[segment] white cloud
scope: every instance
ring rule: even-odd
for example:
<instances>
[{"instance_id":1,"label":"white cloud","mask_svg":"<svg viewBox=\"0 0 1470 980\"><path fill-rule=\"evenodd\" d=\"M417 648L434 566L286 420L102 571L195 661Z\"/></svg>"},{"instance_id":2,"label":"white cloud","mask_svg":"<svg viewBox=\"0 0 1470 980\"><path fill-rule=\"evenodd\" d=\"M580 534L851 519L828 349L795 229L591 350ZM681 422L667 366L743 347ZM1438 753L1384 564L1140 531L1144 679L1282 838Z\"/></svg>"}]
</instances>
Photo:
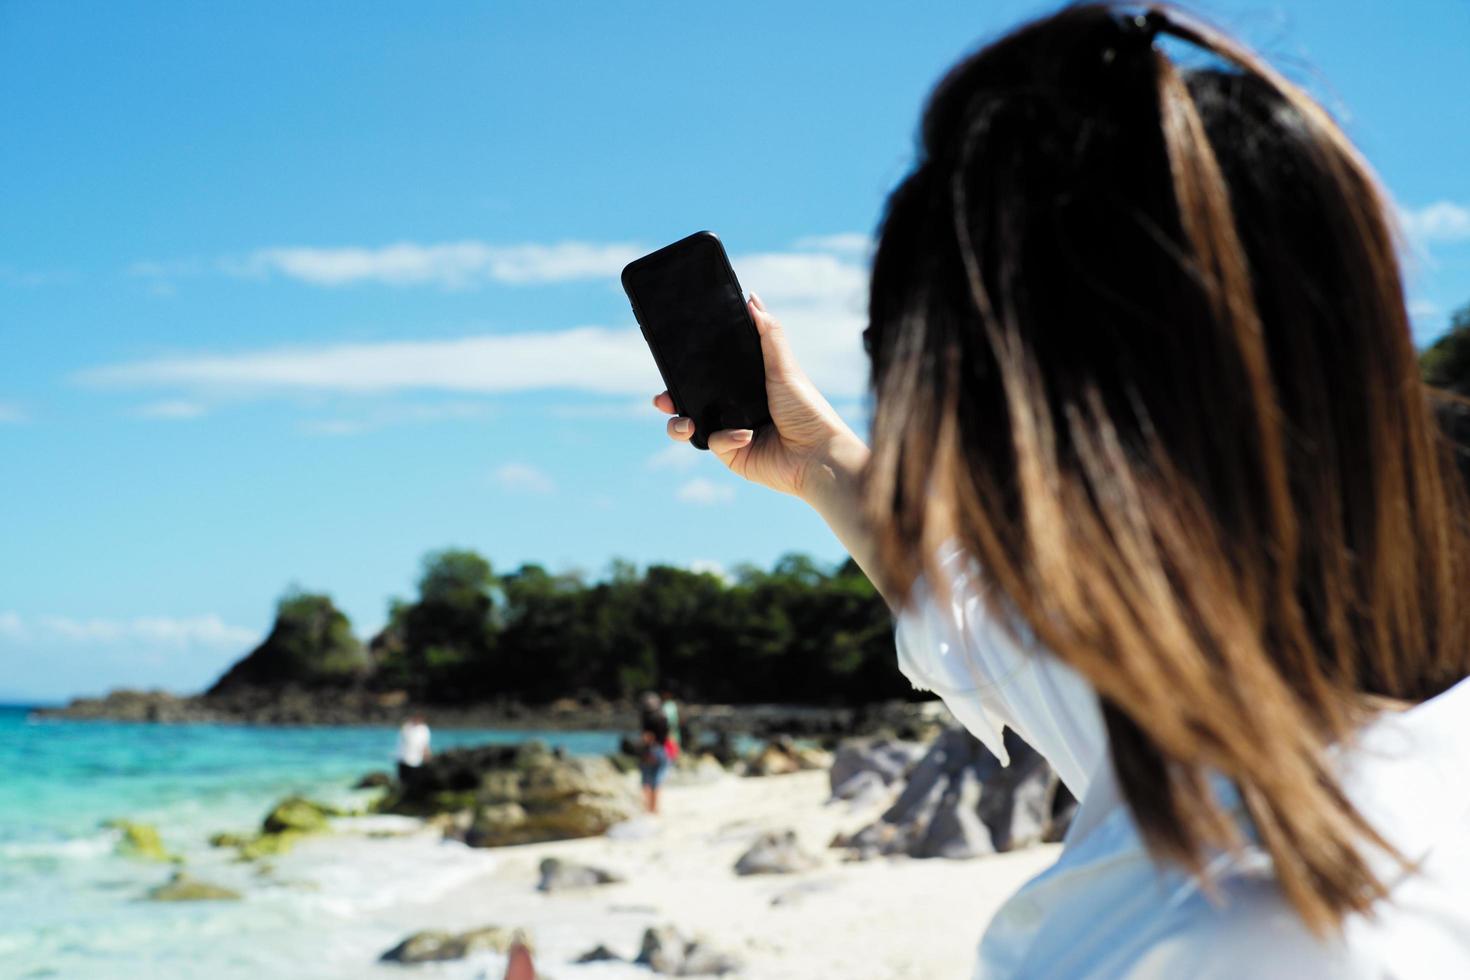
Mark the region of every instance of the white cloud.
<instances>
[{"instance_id":1,"label":"white cloud","mask_svg":"<svg viewBox=\"0 0 1470 980\"><path fill-rule=\"evenodd\" d=\"M553 493L557 490L554 480L542 470L530 464L517 462L511 462L498 467L493 474L494 481L508 492L544 495Z\"/></svg>"},{"instance_id":2,"label":"white cloud","mask_svg":"<svg viewBox=\"0 0 1470 980\"><path fill-rule=\"evenodd\" d=\"M130 619L80 618L50 615L36 617L33 623L13 611L0 613L0 635L8 638L95 645L144 643L175 648L206 647L239 647L255 643L259 638L257 631L227 624L216 614L188 617L143 616Z\"/></svg>"},{"instance_id":3,"label":"white cloud","mask_svg":"<svg viewBox=\"0 0 1470 980\"><path fill-rule=\"evenodd\" d=\"M727 584L733 583L734 579L727 571L723 564L717 561L705 559L698 559L689 563L688 567L689 571L702 574L712 574Z\"/></svg>"},{"instance_id":4,"label":"white cloud","mask_svg":"<svg viewBox=\"0 0 1470 980\"><path fill-rule=\"evenodd\" d=\"M29 421L29 415L19 406L13 403L0 402L0 424L21 424Z\"/></svg>"},{"instance_id":5,"label":"white cloud","mask_svg":"<svg viewBox=\"0 0 1470 980\"><path fill-rule=\"evenodd\" d=\"M658 470L687 471L699 467L701 453L686 443L671 442L665 447L649 457L647 464L649 469Z\"/></svg>"},{"instance_id":6,"label":"white cloud","mask_svg":"<svg viewBox=\"0 0 1470 980\"><path fill-rule=\"evenodd\" d=\"M488 282L529 284L612 277L646 249L638 244L570 242L542 244L495 245L481 241L469 240L444 243L401 242L380 247L331 247L285 246L259 249L242 259L223 260L219 265L224 272L245 277L277 275L318 286L338 286L366 282L396 286L435 285L447 288L464 288Z\"/></svg>"},{"instance_id":7,"label":"white cloud","mask_svg":"<svg viewBox=\"0 0 1470 980\"><path fill-rule=\"evenodd\" d=\"M676 490L676 498L682 502L705 506L724 504L733 501L735 494L734 487L726 483L718 483L705 477L690 479Z\"/></svg>"},{"instance_id":8,"label":"white cloud","mask_svg":"<svg viewBox=\"0 0 1470 980\"><path fill-rule=\"evenodd\" d=\"M75 376L82 384L124 387L176 387L198 390L382 393L411 390L502 392L558 388L613 394L644 393L657 390L658 375L638 330L587 326L558 331L469 336L457 339L285 347L249 352L173 356L90 369Z\"/></svg>"},{"instance_id":9,"label":"white cloud","mask_svg":"<svg viewBox=\"0 0 1470 980\"><path fill-rule=\"evenodd\" d=\"M869 235L853 232L801 237L794 243L797 249L812 249L831 252L865 254L871 249L874 243Z\"/></svg>"},{"instance_id":10,"label":"white cloud","mask_svg":"<svg viewBox=\"0 0 1470 980\"><path fill-rule=\"evenodd\" d=\"M1421 245L1470 241L1470 207L1446 200L1442 200L1416 209L1400 208L1400 220L1409 237Z\"/></svg>"},{"instance_id":11,"label":"white cloud","mask_svg":"<svg viewBox=\"0 0 1470 980\"><path fill-rule=\"evenodd\" d=\"M629 327L583 326L558 330L474 335L451 339L290 346L233 352L188 353L96 367L74 376L81 383L100 386L174 389L188 395L326 393L382 394L414 390L489 393L556 390L645 398L663 387L639 330ZM867 365L860 343L865 320L867 267L852 256L818 251L738 255L732 261L744 287L759 293L769 309L782 320L800 360L819 387L832 398L854 398L866 391ZM497 275L547 278L577 269L611 278L632 246L588 246L584 257L555 251L566 246L539 246L556 257L533 260L531 253L496 260L500 265L449 262L450 272L405 259L397 276L447 283L469 274L467 268L498 269ZM315 264L319 256L291 266L324 282L349 282L396 266L378 261L383 250L348 250L351 256ZM566 414L607 411L604 406L565 406ZM650 413L642 400L628 415Z\"/></svg>"},{"instance_id":12,"label":"white cloud","mask_svg":"<svg viewBox=\"0 0 1470 980\"><path fill-rule=\"evenodd\" d=\"M186 400L166 400L147 404L139 407L136 411L138 417L161 420L187 420L199 418L206 414L207 410L203 404Z\"/></svg>"}]
</instances>

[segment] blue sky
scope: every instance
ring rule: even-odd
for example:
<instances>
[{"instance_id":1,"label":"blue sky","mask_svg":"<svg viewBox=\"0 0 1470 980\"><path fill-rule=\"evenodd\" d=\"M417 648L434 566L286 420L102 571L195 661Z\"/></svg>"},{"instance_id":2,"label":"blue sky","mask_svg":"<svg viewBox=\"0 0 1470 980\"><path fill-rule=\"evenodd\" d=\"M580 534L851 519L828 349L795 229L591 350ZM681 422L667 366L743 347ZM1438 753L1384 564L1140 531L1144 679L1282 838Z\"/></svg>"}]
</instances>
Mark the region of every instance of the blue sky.
<instances>
[{"instance_id":1,"label":"blue sky","mask_svg":"<svg viewBox=\"0 0 1470 980\"><path fill-rule=\"evenodd\" d=\"M6 497L0 520L0 699L49 699L126 684L198 689L256 640L288 583L331 592L365 636L381 624L389 597L410 594L421 554L448 545L479 548L502 570L530 560L598 575L611 558L725 566L800 550L834 561L840 550L800 504L739 484L706 455L669 449L647 399L659 386L615 278L627 258L702 227L720 232L742 277L786 322L813 373L852 418L862 416L861 328L866 244L887 191L904 172L923 95L953 59L1046 5L1031 3L356 3L146 4L0 1L0 448ZM1416 335L1432 338L1470 291L1470 78L1465 71L1470 3L1255 2L1196 7L1246 37L1329 103L1385 179L1410 229Z\"/></svg>"}]
</instances>

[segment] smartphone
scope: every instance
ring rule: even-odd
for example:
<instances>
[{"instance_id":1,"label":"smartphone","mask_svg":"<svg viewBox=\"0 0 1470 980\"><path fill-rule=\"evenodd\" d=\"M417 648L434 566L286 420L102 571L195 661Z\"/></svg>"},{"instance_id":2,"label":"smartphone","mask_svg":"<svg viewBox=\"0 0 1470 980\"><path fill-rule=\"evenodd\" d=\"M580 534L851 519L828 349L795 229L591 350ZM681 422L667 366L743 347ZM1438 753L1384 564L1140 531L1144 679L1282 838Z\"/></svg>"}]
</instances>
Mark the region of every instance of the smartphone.
<instances>
[{"instance_id":1,"label":"smartphone","mask_svg":"<svg viewBox=\"0 0 1470 980\"><path fill-rule=\"evenodd\" d=\"M756 429L769 422L760 338L746 306L744 295L718 236L703 230L630 262L620 276L637 320L679 414L694 420L692 442L698 449L708 449L708 435L723 429Z\"/></svg>"}]
</instances>

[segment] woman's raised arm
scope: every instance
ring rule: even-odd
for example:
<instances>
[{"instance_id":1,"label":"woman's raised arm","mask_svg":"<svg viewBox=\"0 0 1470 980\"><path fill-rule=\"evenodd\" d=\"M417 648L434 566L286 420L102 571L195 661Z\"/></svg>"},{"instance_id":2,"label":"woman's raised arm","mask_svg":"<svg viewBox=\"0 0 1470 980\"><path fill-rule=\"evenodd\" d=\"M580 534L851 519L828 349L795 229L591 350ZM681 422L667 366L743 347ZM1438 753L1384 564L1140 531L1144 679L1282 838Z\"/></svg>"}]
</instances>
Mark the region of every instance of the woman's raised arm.
<instances>
[{"instance_id":1,"label":"woman's raised arm","mask_svg":"<svg viewBox=\"0 0 1470 980\"><path fill-rule=\"evenodd\" d=\"M891 606L877 563L873 536L863 518L860 500L861 477L869 456L868 448L820 394L797 362L780 323L765 309L758 296L752 293L747 306L760 335L772 425L757 432L748 429L726 430L709 434L709 449L733 472L750 481L799 498L813 506ZM677 441L688 441L694 433L693 420L675 415L667 424L668 436ZM666 390L654 398L655 408L674 416L673 400Z\"/></svg>"}]
</instances>

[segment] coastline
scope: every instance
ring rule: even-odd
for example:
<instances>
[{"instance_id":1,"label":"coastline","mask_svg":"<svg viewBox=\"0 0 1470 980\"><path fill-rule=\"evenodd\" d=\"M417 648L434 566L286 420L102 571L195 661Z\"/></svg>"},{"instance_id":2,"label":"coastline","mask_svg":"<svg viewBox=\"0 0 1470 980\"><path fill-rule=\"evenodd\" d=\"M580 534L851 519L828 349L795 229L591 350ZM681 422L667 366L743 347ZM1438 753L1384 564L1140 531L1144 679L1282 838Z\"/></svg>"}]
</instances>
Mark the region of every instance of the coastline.
<instances>
[{"instance_id":1,"label":"coastline","mask_svg":"<svg viewBox=\"0 0 1470 980\"><path fill-rule=\"evenodd\" d=\"M566 698L547 704L528 704L512 700L473 704L412 704L398 692L322 691L288 687L239 691L228 695L177 695L163 691L118 690L99 698L78 698L65 705L32 708L29 716L38 719L175 724L227 724L296 727L330 726L397 727L410 710L423 710L435 730L492 729L507 731L637 731L640 710L630 702ZM749 704L680 704L681 718L699 736L797 737L829 740L889 731L902 737L924 737L951 720L941 703L933 698L914 701L884 701L852 706L759 703Z\"/></svg>"}]
</instances>

